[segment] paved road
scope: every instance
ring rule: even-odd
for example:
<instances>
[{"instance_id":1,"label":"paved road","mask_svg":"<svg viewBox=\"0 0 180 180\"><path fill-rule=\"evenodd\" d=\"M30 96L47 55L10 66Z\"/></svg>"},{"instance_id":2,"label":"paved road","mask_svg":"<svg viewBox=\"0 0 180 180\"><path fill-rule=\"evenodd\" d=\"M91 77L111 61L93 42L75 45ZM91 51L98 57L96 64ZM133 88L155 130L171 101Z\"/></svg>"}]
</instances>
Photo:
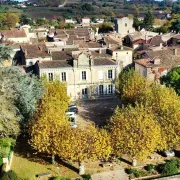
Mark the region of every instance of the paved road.
<instances>
[{"instance_id":1,"label":"paved road","mask_svg":"<svg viewBox=\"0 0 180 180\"><path fill-rule=\"evenodd\" d=\"M117 171L112 171L106 172L95 174L91 176L92 178L92 180L129 180L129 179L128 175L123 171L125 170L115 170Z\"/></svg>"}]
</instances>

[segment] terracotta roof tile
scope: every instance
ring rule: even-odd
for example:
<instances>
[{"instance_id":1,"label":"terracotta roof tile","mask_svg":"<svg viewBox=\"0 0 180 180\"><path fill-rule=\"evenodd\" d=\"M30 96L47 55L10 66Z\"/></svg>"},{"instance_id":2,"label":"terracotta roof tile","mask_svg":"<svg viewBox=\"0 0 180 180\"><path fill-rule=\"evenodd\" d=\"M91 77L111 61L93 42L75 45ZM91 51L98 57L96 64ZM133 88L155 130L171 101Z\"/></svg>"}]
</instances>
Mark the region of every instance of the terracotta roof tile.
<instances>
[{"instance_id":1,"label":"terracotta roof tile","mask_svg":"<svg viewBox=\"0 0 180 180\"><path fill-rule=\"evenodd\" d=\"M145 51L141 56L144 58L140 60L135 60L137 63L147 67L147 66L151 67L156 66L161 67L165 67L169 69L170 69L176 66L180 65L180 48L177 48L176 46L176 55L174 54L175 52L175 48L173 47L168 48L161 50L153 51L151 50ZM155 60L158 59L160 60L160 64L154 64L154 60Z\"/></svg>"},{"instance_id":2,"label":"terracotta roof tile","mask_svg":"<svg viewBox=\"0 0 180 180\"><path fill-rule=\"evenodd\" d=\"M101 57L103 58L98 58L94 59L94 65L96 66L109 65L116 65L116 62L112 60L105 58Z\"/></svg>"},{"instance_id":3,"label":"terracotta roof tile","mask_svg":"<svg viewBox=\"0 0 180 180\"><path fill-rule=\"evenodd\" d=\"M55 60L51 61L43 61L39 63L39 67L40 69L43 68L59 68L68 67L72 67L72 61L68 61L64 60L60 61L58 60Z\"/></svg>"},{"instance_id":4,"label":"terracotta roof tile","mask_svg":"<svg viewBox=\"0 0 180 180\"><path fill-rule=\"evenodd\" d=\"M25 57L28 58L34 58L43 57L41 58L47 57L51 57L50 53L49 55L48 52L46 45L43 43L38 43L36 44L25 44L21 45L21 48L25 54Z\"/></svg>"},{"instance_id":5,"label":"terracotta roof tile","mask_svg":"<svg viewBox=\"0 0 180 180\"><path fill-rule=\"evenodd\" d=\"M27 37L25 31L23 29L19 30L18 29L15 29L11 30L1 30L0 33L7 38L16 38L25 37L23 38Z\"/></svg>"},{"instance_id":6,"label":"terracotta roof tile","mask_svg":"<svg viewBox=\"0 0 180 180\"><path fill-rule=\"evenodd\" d=\"M59 52L54 52L50 53L52 54L52 60L68 60L72 59L72 57L71 53L70 53L66 51L61 51Z\"/></svg>"}]
</instances>

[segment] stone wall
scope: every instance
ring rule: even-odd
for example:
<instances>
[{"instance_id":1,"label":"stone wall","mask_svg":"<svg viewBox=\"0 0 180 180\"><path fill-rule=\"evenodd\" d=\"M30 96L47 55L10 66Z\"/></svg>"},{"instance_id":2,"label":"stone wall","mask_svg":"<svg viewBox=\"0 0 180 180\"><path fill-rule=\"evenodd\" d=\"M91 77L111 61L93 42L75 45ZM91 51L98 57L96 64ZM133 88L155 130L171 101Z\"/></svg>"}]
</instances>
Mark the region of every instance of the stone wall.
<instances>
[{"instance_id":1,"label":"stone wall","mask_svg":"<svg viewBox=\"0 0 180 180\"><path fill-rule=\"evenodd\" d=\"M180 174L178 175L176 175L168 177L164 177L153 179L156 180L180 180Z\"/></svg>"}]
</instances>

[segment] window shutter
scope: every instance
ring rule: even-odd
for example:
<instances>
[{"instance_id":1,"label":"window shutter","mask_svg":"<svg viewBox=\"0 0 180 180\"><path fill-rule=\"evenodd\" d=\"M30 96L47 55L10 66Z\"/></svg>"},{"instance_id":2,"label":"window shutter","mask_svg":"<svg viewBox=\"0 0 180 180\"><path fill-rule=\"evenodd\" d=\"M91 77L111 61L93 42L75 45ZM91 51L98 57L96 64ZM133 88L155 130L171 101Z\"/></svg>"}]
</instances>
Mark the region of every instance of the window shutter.
<instances>
[{"instance_id":1,"label":"window shutter","mask_svg":"<svg viewBox=\"0 0 180 180\"><path fill-rule=\"evenodd\" d=\"M82 71L80 71L80 80L82 80Z\"/></svg>"},{"instance_id":2,"label":"window shutter","mask_svg":"<svg viewBox=\"0 0 180 180\"><path fill-rule=\"evenodd\" d=\"M114 81L115 77L115 70L112 70L112 78Z\"/></svg>"},{"instance_id":3,"label":"window shutter","mask_svg":"<svg viewBox=\"0 0 180 180\"><path fill-rule=\"evenodd\" d=\"M62 81L62 72L60 72L60 81Z\"/></svg>"},{"instance_id":4,"label":"window shutter","mask_svg":"<svg viewBox=\"0 0 180 180\"><path fill-rule=\"evenodd\" d=\"M96 88L96 95L99 95L99 84Z\"/></svg>"},{"instance_id":5,"label":"window shutter","mask_svg":"<svg viewBox=\"0 0 180 180\"><path fill-rule=\"evenodd\" d=\"M103 94L106 95L107 93L107 85L103 85Z\"/></svg>"},{"instance_id":6,"label":"window shutter","mask_svg":"<svg viewBox=\"0 0 180 180\"><path fill-rule=\"evenodd\" d=\"M66 80L68 83L68 72L64 72L66 73Z\"/></svg>"},{"instance_id":7,"label":"window shutter","mask_svg":"<svg viewBox=\"0 0 180 180\"><path fill-rule=\"evenodd\" d=\"M99 80L103 80L103 71L98 71L98 74Z\"/></svg>"},{"instance_id":8,"label":"window shutter","mask_svg":"<svg viewBox=\"0 0 180 180\"><path fill-rule=\"evenodd\" d=\"M84 71L86 72L86 80L88 80L88 71Z\"/></svg>"},{"instance_id":9,"label":"window shutter","mask_svg":"<svg viewBox=\"0 0 180 180\"><path fill-rule=\"evenodd\" d=\"M115 94L115 84L112 84L112 93Z\"/></svg>"},{"instance_id":10,"label":"window shutter","mask_svg":"<svg viewBox=\"0 0 180 180\"><path fill-rule=\"evenodd\" d=\"M109 94L109 90L108 92L109 88L109 86L108 84L106 90L107 88L107 94Z\"/></svg>"}]
</instances>

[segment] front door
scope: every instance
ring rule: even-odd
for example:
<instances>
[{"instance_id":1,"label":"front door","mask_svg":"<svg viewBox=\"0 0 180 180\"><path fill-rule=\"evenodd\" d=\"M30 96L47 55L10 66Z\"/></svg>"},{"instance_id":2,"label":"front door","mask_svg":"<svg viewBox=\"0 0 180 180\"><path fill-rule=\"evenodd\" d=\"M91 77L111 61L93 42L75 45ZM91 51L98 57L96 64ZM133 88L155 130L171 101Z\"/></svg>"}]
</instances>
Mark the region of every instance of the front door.
<instances>
[{"instance_id":1,"label":"front door","mask_svg":"<svg viewBox=\"0 0 180 180\"><path fill-rule=\"evenodd\" d=\"M85 89L82 89L82 96L83 100L85 97L86 99L88 94L87 93L87 88L83 88Z\"/></svg>"}]
</instances>

